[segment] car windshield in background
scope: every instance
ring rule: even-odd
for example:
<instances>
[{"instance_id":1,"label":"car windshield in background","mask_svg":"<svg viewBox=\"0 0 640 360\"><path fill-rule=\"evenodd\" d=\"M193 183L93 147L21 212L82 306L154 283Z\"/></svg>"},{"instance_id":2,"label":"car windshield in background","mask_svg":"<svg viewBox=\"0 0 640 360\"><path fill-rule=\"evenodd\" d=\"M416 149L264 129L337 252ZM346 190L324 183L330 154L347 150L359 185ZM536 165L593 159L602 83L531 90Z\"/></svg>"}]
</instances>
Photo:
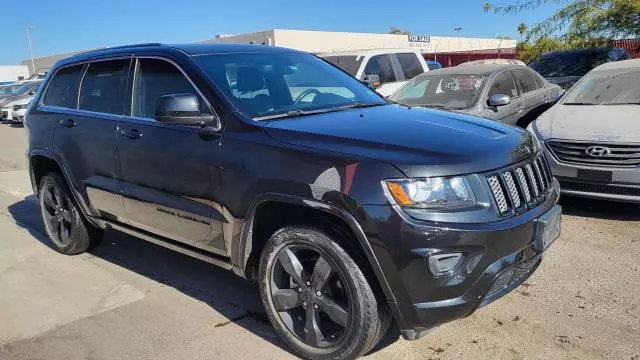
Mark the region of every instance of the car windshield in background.
<instances>
[{"instance_id":1,"label":"car windshield in background","mask_svg":"<svg viewBox=\"0 0 640 360\"><path fill-rule=\"evenodd\" d=\"M530 67L544 77L583 76L596 67L606 62L607 56L607 52L600 50L593 50L589 51L563 52L560 53L545 55L539 60L531 63Z\"/></svg>"},{"instance_id":2,"label":"car windshield in background","mask_svg":"<svg viewBox=\"0 0 640 360\"><path fill-rule=\"evenodd\" d=\"M469 108L476 103L481 92L485 81L485 75L473 74L468 75L460 74L449 74L435 75L427 74L413 79L390 97L391 101L410 106L420 106L440 108L452 110Z\"/></svg>"},{"instance_id":3,"label":"car windshield in background","mask_svg":"<svg viewBox=\"0 0 640 360\"><path fill-rule=\"evenodd\" d=\"M609 105L640 104L640 72L640 68L630 68L610 71L596 71L589 74L580 81L565 97L563 101L563 105Z\"/></svg>"},{"instance_id":4,"label":"car windshield in background","mask_svg":"<svg viewBox=\"0 0 640 360\"><path fill-rule=\"evenodd\" d=\"M355 77L360 66L362 62L363 56L331 56L323 57L325 60L340 68Z\"/></svg>"},{"instance_id":5,"label":"car windshield in background","mask_svg":"<svg viewBox=\"0 0 640 360\"><path fill-rule=\"evenodd\" d=\"M33 88L34 88L34 83L26 83L12 90L12 95L21 95L26 93Z\"/></svg>"},{"instance_id":6,"label":"car windshield in background","mask_svg":"<svg viewBox=\"0 0 640 360\"><path fill-rule=\"evenodd\" d=\"M223 54L194 56L195 60L211 78L219 89L224 92L227 97L245 116L258 120L265 120L280 117L297 116L324 111L342 110L351 107L358 107L383 105L387 102L376 93L355 79L317 57L301 53L246 53L244 54Z\"/></svg>"}]
</instances>

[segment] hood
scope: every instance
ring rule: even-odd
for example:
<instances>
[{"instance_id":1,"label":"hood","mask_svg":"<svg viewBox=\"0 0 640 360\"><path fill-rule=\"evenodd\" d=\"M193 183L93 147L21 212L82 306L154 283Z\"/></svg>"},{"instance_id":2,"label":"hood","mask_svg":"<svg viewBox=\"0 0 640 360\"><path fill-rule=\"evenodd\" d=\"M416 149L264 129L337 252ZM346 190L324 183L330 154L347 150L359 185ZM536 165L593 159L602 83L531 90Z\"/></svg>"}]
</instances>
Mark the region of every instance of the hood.
<instances>
[{"instance_id":1,"label":"hood","mask_svg":"<svg viewBox=\"0 0 640 360\"><path fill-rule=\"evenodd\" d=\"M545 79L549 82L556 85L560 86L563 89L567 90L570 88L582 78L582 76L563 76L561 77L546 77Z\"/></svg>"},{"instance_id":2,"label":"hood","mask_svg":"<svg viewBox=\"0 0 640 360\"><path fill-rule=\"evenodd\" d=\"M420 108L409 108L396 105L381 106L271 121L263 127L267 134L277 140L296 145L380 160L394 165L406 175L410 177L441 176L480 172L502 167L520 160L530 155L533 150L533 142L529 132L497 122L470 116Z\"/></svg>"},{"instance_id":3,"label":"hood","mask_svg":"<svg viewBox=\"0 0 640 360\"><path fill-rule=\"evenodd\" d=\"M18 104L27 103L34 97L34 95L24 94L22 95L12 96L0 99L0 107L2 106L6 106L7 104L17 102Z\"/></svg>"},{"instance_id":4,"label":"hood","mask_svg":"<svg viewBox=\"0 0 640 360\"><path fill-rule=\"evenodd\" d=\"M553 138L560 139L611 142L640 142L640 105L567 105L557 104L539 117L535 124L539 134L546 140Z\"/></svg>"}]
</instances>

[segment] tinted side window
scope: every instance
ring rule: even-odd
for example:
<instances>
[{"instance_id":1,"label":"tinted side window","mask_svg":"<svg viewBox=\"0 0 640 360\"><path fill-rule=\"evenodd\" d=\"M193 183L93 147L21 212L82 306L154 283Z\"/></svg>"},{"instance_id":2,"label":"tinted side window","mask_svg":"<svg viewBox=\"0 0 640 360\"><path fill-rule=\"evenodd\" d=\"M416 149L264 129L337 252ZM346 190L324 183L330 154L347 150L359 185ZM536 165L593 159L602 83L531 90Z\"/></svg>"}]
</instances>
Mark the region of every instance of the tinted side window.
<instances>
[{"instance_id":1,"label":"tinted side window","mask_svg":"<svg viewBox=\"0 0 640 360\"><path fill-rule=\"evenodd\" d=\"M84 110L121 115L124 109L124 95L128 69L130 60L128 59L112 60L90 63L87 71L81 86L80 94L79 109Z\"/></svg>"},{"instance_id":2,"label":"tinted side window","mask_svg":"<svg viewBox=\"0 0 640 360\"><path fill-rule=\"evenodd\" d=\"M405 79L409 80L418 75L424 72L421 63L416 54L412 53L402 53L396 55L400 63Z\"/></svg>"},{"instance_id":3,"label":"tinted side window","mask_svg":"<svg viewBox=\"0 0 640 360\"><path fill-rule=\"evenodd\" d=\"M488 93L489 97L498 94L502 94L507 95L511 97L518 97L518 92L513 77L510 71L505 71L498 75L495 79Z\"/></svg>"},{"instance_id":4,"label":"tinted side window","mask_svg":"<svg viewBox=\"0 0 640 360\"><path fill-rule=\"evenodd\" d=\"M155 119L156 108L159 98L165 95L190 93L199 96L197 91L179 69L169 62L159 59L147 59L143 58L138 60L138 71L134 87L134 91L132 107L132 115L144 118ZM206 107L206 102L200 98L201 113L212 113Z\"/></svg>"},{"instance_id":5,"label":"tinted side window","mask_svg":"<svg viewBox=\"0 0 640 360\"><path fill-rule=\"evenodd\" d=\"M392 82L396 81L396 79L390 59L389 55L377 55L370 58L365 68L365 75L378 75L380 79L381 83Z\"/></svg>"},{"instance_id":6,"label":"tinted side window","mask_svg":"<svg viewBox=\"0 0 640 360\"><path fill-rule=\"evenodd\" d=\"M48 105L61 107L75 109L77 104L77 94L79 81L82 73L83 65L76 65L74 66L66 67L59 70L54 76L50 82L43 100L43 104Z\"/></svg>"},{"instance_id":7,"label":"tinted side window","mask_svg":"<svg viewBox=\"0 0 640 360\"><path fill-rule=\"evenodd\" d=\"M536 90L537 86L536 81L532 73L526 70L516 70L515 73L520 85L520 88L523 94Z\"/></svg>"}]
</instances>

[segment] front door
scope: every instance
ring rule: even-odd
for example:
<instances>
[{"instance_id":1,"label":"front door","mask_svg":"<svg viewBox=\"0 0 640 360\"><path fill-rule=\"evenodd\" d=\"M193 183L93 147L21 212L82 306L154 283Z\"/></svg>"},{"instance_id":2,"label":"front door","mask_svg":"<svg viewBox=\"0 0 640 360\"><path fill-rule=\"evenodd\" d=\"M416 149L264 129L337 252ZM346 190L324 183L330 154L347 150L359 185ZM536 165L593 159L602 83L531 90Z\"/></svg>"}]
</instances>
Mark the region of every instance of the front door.
<instances>
[{"instance_id":1,"label":"front door","mask_svg":"<svg viewBox=\"0 0 640 360\"><path fill-rule=\"evenodd\" d=\"M124 204L128 220L134 226L161 236L226 256L222 227L223 218L222 209L214 197L218 183L217 178L218 141L214 139L202 139L199 133L200 128L162 123L155 121L156 104L161 95L192 93L199 96L202 112L213 113L207 102L180 69L168 61L156 58L138 58L133 83L130 115L119 122L118 141L118 150L123 188Z\"/></svg>"},{"instance_id":2,"label":"front door","mask_svg":"<svg viewBox=\"0 0 640 360\"><path fill-rule=\"evenodd\" d=\"M523 98L520 95L514 78L511 72L507 70L500 73L495 76L489 88L488 95L486 100L487 104L491 96L496 95L506 95L511 98L511 102L506 105L492 108L490 114L491 119L514 125L524 111L525 105Z\"/></svg>"}]
</instances>

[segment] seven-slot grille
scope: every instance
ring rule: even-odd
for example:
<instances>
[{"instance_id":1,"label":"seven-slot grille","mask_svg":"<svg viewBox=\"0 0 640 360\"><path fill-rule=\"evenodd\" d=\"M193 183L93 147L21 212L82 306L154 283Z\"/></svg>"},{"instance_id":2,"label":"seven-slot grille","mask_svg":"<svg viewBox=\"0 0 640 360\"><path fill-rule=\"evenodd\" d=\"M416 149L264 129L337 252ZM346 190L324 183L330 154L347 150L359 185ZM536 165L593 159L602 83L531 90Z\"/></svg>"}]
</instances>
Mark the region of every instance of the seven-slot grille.
<instances>
[{"instance_id":1,"label":"seven-slot grille","mask_svg":"<svg viewBox=\"0 0 640 360\"><path fill-rule=\"evenodd\" d=\"M536 205L538 201L544 198L552 184L552 176L544 155L538 154L525 162L513 167L501 170L498 173L487 176L487 180L499 210L502 215L513 215L516 211L526 209L527 207Z\"/></svg>"},{"instance_id":2,"label":"seven-slot grille","mask_svg":"<svg viewBox=\"0 0 640 360\"><path fill-rule=\"evenodd\" d=\"M640 144L614 144L600 143L578 142L555 140L551 140L546 143L557 159L564 162L585 164L599 166L610 166L633 167L640 165ZM607 152L597 154L601 156L594 156L589 154L588 150L594 147L609 149Z\"/></svg>"}]
</instances>

